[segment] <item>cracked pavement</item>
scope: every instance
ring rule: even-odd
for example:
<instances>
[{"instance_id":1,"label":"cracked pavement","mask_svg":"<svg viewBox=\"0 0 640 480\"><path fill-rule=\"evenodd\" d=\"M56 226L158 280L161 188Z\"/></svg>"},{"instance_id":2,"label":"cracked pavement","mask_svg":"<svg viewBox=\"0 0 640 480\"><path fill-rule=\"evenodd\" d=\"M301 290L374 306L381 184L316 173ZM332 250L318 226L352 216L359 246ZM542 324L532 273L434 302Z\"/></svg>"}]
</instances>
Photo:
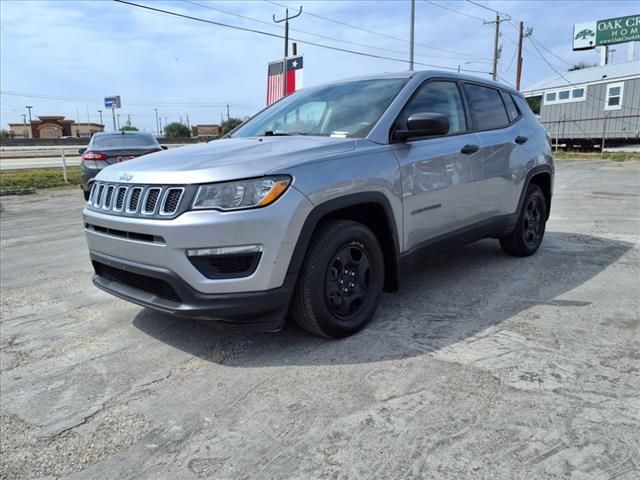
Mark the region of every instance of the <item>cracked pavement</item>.
<instances>
[{"instance_id":1,"label":"cracked pavement","mask_svg":"<svg viewBox=\"0 0 640 480\"><path fill-rule=\"evenodd\" d=\"M49 190L25 197L0 197L1 282L0 359L0 478L281 479L476 479L557 478L634 480L640 475L640 162L589 161L559 161L552 214L541 250L535 257L520 259L504 256L495 240L486 240L427 259L403 274L400 292L384 295L374 321L358 335L337 342L310 336L292 325L276 335L226 334L194 321L176 319L121 301L93 287L81 220L82 198L78 189Z\"/></svg>"}]
</instances>

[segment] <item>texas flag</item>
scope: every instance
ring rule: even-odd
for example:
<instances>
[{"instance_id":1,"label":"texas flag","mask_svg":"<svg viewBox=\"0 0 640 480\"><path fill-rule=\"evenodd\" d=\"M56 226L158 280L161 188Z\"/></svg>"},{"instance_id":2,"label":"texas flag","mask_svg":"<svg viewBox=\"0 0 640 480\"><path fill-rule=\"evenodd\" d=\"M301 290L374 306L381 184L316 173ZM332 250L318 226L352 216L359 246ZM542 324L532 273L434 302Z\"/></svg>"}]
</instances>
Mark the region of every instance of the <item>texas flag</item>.
<instances>
[{"instance_id":1,"label":"texas flag","mask_svg":"<svg viewBox=\"0 0 640 480\"><path fill-rule=\"evenodd\" d=\"M267 91L267 106L283 98L286 84L286 95L290 94L303 87L303 56L296 56L294 57L289 57L285 60L281 60L269 63L268 68ZM286 61L286 78L284 74L284 65Z\"/></svg>"}]
</instances>

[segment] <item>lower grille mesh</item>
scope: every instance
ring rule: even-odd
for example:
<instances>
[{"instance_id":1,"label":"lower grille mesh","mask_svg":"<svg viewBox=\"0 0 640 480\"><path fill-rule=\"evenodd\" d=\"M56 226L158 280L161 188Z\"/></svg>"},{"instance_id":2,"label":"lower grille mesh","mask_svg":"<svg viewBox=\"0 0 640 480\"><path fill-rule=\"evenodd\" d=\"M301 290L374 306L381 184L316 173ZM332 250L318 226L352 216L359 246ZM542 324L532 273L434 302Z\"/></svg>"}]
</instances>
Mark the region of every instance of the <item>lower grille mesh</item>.
<instances>
[{"instance_id":1,"label":"lower grille mesh","mask_svg":"<svg viewBox=\"0 0 640 480\"><path fill-rule=\"evenodd\" d=\"M97 275L107 280L127 286L156 296L163 299L178 303L182 302L177 293L171 285L165 281L155 278L123 270L95 261L93 261L94 269Z\"/></svg>"}]
</instances>

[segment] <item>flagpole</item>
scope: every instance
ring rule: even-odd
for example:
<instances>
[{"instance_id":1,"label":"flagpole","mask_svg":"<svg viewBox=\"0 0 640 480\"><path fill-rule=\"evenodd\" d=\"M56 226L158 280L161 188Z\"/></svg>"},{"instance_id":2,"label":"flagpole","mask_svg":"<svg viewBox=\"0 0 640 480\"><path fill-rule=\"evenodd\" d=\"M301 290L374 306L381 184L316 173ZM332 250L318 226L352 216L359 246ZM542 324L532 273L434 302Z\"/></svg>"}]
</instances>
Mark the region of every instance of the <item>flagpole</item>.
<instances>
[{"instance_id":1,"label":"flagpole","mask_svg":"<svg viewBox=\"0 0 640 480\"><path fill-rule=\"evenodd\" d=\"M284 73L283 86L284 88L283 97L287 97L287 80L288 76L287 65L287 58L285 57L283 61Z\"/></svg>"}]
</instances>

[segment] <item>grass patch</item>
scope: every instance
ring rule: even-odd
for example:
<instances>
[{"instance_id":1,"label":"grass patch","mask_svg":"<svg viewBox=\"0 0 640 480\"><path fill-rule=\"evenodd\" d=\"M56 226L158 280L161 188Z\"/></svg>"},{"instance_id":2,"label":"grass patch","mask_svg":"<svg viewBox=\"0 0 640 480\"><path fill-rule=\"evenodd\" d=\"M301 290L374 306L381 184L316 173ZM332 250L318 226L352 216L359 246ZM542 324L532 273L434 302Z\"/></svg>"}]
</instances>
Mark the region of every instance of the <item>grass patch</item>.
<instances>
[{"instance_id":1,"label":"grass patch","mask_svg":"<svg viewBox=\"0 0 640 480\"><path fill-rule=\"evenodd\" d=\"M616 161L640 160L640 152L579 152L558 150L558 151L553 152L553 157L557 159L604 159Z\"/></svg>"},{"instance_id":2,"label":"grass patch","mask_svg":"<svg viewBox=\"0 0 640 480\"><path fill-rule=\"evenodd\" d=\"M8 170L0 171L0 193L5 193L18 192L31 189L38 189L67 186L79 185L81 182L81 176L80 167L69 167L67 170L69 183L64 182L62 168L44 168L17 170Z\"/></svg>"}]
</instances>

